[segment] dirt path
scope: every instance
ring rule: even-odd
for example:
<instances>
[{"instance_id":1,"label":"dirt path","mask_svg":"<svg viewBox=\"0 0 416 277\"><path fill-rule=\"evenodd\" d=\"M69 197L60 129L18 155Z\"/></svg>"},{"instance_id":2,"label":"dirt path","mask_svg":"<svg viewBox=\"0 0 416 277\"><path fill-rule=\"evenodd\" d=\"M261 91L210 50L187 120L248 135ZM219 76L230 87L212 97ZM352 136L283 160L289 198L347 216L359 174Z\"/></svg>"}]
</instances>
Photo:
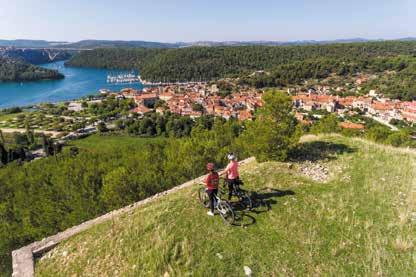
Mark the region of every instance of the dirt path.
<instances>
[{"instance_id":1,"label":"dirt path","mask_svg":"<svg viewBox=\"0 0 416 277\"><path fill-rule=\"evenodd\" d=\"M26 129L18 128L0 128L1 131L5 133L15 133L13 132L25 133L26 131ZM43 133L47 135L50 135L55 138L56 137L60 134L62 133L60 132L54 131L36 130L37 129L33 130L35 133Z\"/></svg>"}]
</instances>

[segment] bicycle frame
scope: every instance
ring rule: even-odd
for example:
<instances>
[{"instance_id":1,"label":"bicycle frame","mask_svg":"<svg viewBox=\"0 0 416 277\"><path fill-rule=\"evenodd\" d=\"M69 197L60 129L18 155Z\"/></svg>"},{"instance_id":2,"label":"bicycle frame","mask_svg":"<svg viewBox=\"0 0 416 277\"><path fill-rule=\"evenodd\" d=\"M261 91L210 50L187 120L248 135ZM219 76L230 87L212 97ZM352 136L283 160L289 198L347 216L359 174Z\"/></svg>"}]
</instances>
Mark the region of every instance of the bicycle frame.
<instances>
[{"instance_id":1,"label":"bicycle frame","mask_svg":"<svg viewBox=\"0 0 416 277\"><path fill-rule=\"evenodd\" d=\"M220 196L217 194L218 195L214 195L214 207L219 213L223 219L223 220L229 224L233 224L235 219L235 213L233 208L228 201L224 200L222 200ZM204 190L205 195L207 195L207 190L203 187L198 191L201 192L203 188ZM207 209L207 205L202 200L200 196L200 200Z\"/></svg>"}]
</instances>

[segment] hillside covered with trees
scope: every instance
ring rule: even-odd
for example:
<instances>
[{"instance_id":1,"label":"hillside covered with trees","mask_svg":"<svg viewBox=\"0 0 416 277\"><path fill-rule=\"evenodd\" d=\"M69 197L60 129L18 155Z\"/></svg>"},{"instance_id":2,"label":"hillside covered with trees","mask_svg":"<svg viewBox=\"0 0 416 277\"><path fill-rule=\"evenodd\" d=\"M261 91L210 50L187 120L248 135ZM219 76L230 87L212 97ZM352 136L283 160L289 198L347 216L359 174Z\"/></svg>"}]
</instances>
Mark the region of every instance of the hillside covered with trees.
<instances>
[{"instance_id":1,"label":"hillside covered with trees","mask_svg":"<svg viewBox=\"0 0 416 277\"><path fill-rule=\"evenodd\" d=\"M0 57L0 82L15 81L21 82L24 81L50 80L62 79L65 77L56 70L51 70L47 69L27 63L18 59L14 59L10 58Z\"/></svg>"},{"instance_id":2,"label":"hillside covered with trees","mask_svg":"<svg viewBox=\"0 0 416 277\"><path fill-rule=\"evenodd\" d=\"M141 69L145 67L145 64L151 62L155 56L164 52L164 49L133 48L102 48L88 51L83 51L78 54L73 56L70 60L65 63L66 66L83 67L90 67L110 69Z\"/></svg>"},{"instance_id":3,"label":"hillside covered with trees","mask_svg":"<svg viewBox=\"0 0 416 277\"><path fill-rule=\"evenodd\" d=\"M290 46L247 46L225 47L193 47L174 49L127 49L115 48L86 51L74 56L66 65L73 66L107 68L134 69L139 70L144 80L153 81L171 82L182 81L209 81L226 77L239 77L241 83L260 87L283 86L299 84L306 80L325 78L333 74L345 76L362 72L373 73L382 73L388 71L395 71L394 77L388 80L382 78L373 85L382 88L386 96L408 100L416 98L415 78L416 74L416 42L407 42L391 41L389 42L376 42L322 45Z\"/></svg>"}]
</instances>

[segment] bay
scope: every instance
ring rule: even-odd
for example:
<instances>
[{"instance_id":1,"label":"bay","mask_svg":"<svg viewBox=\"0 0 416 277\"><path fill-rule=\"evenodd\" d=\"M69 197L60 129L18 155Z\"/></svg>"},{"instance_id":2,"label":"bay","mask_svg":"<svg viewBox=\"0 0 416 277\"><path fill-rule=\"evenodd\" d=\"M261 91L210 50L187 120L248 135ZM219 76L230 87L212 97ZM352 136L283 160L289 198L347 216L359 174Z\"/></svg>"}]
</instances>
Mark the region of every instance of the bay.
<instances>
[{"instance_id":1,"label":"bay","mask_svg":"<svg viewBox=\"0 0 416 277\"><path fill-rule=\"evenodd\" d=\"M126 87L138 89L142 89L143 85L139 83L129 84L111 84L107 83L107 75L111 75L128 73L127 71L116 71L112 70L88 68L64 67L64 61L60 61L40 66L51 69L55 69L65 75L65 79L59 80L54 80L30 82L16 82L0 83L0 108L30 105L47 102L57 102L76 99L93 94L97 94L100 89L108 89L112 91L119 91Z\"/></svg>"}]
</instances>

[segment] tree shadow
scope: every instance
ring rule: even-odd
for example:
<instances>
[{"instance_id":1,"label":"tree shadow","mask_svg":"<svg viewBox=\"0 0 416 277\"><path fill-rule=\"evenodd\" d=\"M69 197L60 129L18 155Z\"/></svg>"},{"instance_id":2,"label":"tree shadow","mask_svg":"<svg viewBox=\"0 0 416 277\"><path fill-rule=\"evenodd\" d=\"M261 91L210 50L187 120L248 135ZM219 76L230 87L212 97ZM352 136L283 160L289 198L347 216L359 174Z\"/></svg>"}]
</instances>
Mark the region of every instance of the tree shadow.
<instances>
[{"instance_id":1,"label":"tree shadow","mask_svg":"<svg viewBox=\"0 0 416 277\"><path fill-rule=\"evenodd\" d=\"M302 162L307 161L314 162L322 160L332 160L336 159L337 155L348 153L352 153L356 152L356 149L344 144L321 141L314 141L310 142L307 142L300 144L294 149L290 152L288 160L292 162Z\"/></svg>"},{"instance_id":2,"label":"tree shadow","mask_svg":"<svg viewBox=\"0 0 416 277\"><path fill-rule=\"evenodd\" d=\"M248 192L250 195L253 202L253 209L249 210L243 205L237 201L230 203L232 206L236 216L236 220L233 225L243 227L247 227L256 223L255 215L267 212L271 210L273 205L277 204L276 198L295 195L295 192L291 190L283 190L272 188L267 187L256 191Z\"/></svg>"}]
</instances>

